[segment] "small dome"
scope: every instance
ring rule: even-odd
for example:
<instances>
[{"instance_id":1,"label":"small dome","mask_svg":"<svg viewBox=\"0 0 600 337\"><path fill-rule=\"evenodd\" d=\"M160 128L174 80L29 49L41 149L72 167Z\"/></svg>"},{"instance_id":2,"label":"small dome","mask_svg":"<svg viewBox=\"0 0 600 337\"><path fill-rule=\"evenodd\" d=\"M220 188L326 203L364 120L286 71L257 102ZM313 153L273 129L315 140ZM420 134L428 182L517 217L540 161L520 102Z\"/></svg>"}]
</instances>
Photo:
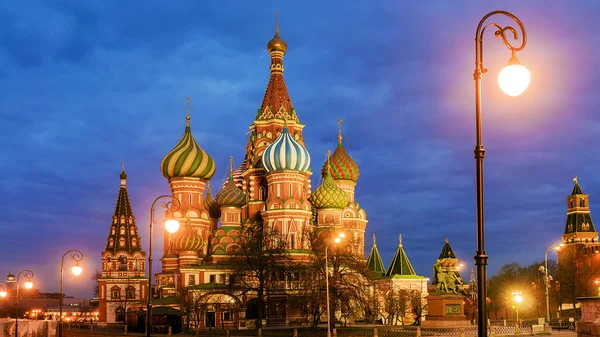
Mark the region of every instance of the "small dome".
<instances>
[{"instance_id":1,"label":"small dome","mask_svg":"<svg viewBox=\"0 0 600 337\"><path fill-rule=\"evenodd\" d=\"M183 136L178 143L163 159L161 163L161 170L164 177L168 179L178 177L194 177L209 180L213 177L216 168L213 160L196 142L190 130L190 117L186 116L186 128Z\"/></svg>"},{"instance_id":2,"label":"small dome","mask_svg":"<svg viewBox=\"0 0 600 337\"><path fill-rule=\"evenodd\" d=\"M203 246L204 242L200 235L195 231L189 223L187 225L183 226L182 231L176 235L173 241L174 248L180 251L196 251L200 250Z\"/></svg>"},{"instance_id":3,"label":"small dome","mask_svg":"<svg viewBox=\"0 0 600 337\"><path fill-rule=\"evenodd\" d=\"M217 193L216 198L216 202L221 206L236 207L240 208L246 204L246 196L244 192L236 186L231 172L230 176L226 185Z\"/></svg>"},{"instance_id":4,"label":"small dome","mask_svg":"<svg viewBox=\"0 0 600 337\"><path fill-rule=\"evenodd\" d=\"M273 51L279 51L285 53L287 49L287 43L282 39L278 33L278 27L274 36L267 44L267 49L269 53Z\"/></svg>"},{"instance_id":5,"label":"small dome","mask_svg":"<svg viewBox=\"0 0 600 337\"><path fill-rule=\"evenodd\" d=\"M119 174L120 179L127 179L128 176L127 175L123 169L120 175Z\"/></svg>"},{"instance_id":6,"label":"small dome","mask_svg":"<svg viewBox=\"0 0 600 337\"><path fill-rule=\"evenodd\" d=\"M340 188L336 185L328 169L325 170L323 183L313 192L309 198L309 200L314 207L318 209L329 208L345 208L348 204L348 199L346 193Z\"/></svg>"},{"instance_id":7,"label":"small dome","mask_svg":"<svg viewBox=\"0 0 600 337\"><path fill-rule=\"evenodd\" d=\"M207 187L207 191L206 196L203 202L205 208L208 212L211 219L217 219L221 216L221 212L220 207L217 202L213 198L210 186L208 183Z\"/></svg>"},{"instance_id":8,"label":"small dome","mask_svg":"<svg viewBox=\"0 0 600 337\"><path fill-rule=\"evenodd\" d=\"M358 166L354 160L347 153L342 145L341 136L338 136L338 146L333 154L330 159L330 169L331 175L334 180L346 180L357 181L359 176L359 170ZM324 163L322 170L322 174L324 175L327 163Z\"/></svg>"},{"instance_id":9,"label":"small dome","mask_svg":"<svg viewBox=\"0 0 600 337\"><path fill-rule=\"evenodd\" d=\"M310 155L307 149L296 141L290 134L286 126L277 139L266 148L262 155L262 162L264 169L268 172L283 170L293 170L305 172L309 170L310 162Z\"/></svg>"}]
</instances>

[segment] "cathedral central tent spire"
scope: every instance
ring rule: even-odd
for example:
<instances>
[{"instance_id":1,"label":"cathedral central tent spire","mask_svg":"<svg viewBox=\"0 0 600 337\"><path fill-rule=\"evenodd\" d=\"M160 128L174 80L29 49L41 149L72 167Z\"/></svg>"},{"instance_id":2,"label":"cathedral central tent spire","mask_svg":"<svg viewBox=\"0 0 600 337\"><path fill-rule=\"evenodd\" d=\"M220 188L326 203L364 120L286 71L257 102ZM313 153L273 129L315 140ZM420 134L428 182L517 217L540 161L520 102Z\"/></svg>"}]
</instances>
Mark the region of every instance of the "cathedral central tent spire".
<instances>
[{"instance_id":1,"label":"cathedral central tent spire","mask_svg":"<svg viewBox=\"0 0 600 337\"><path fill-rule=\"evenodd\" d=\"M283 58L287 50L287 43L279 36L278 13L276 15L276 31L274 37L267 43L267 51L269 52L271 61L270 68L270 78L263 101L257 115L257 119L290 118L297 122L298 120L289 95L283 76L284 67L283 64Z\"/></svg>"}]
</instances>

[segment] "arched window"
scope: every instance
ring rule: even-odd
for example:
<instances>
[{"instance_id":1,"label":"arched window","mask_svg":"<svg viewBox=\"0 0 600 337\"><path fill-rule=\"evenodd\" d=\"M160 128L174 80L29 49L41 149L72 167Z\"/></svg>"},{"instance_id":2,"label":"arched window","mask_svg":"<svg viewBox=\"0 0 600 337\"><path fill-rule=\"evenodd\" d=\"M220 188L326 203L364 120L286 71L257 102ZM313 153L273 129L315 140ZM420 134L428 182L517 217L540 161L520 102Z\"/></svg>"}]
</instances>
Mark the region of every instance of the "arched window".
<instances>
[{"instance_id":1,"label":"arched window","mask_svg":"<svg viewBox=\"0 0 600 337\"><path fill-rule=\"evenodd\" d=\"M111 299L120 299L121 295L120 294L120 288L117 286L115 286L111 288Z\"/></svg>"},{"instance_id":2,"label":"arched window","mask_svg":"<svg viewBox=\"0 0 600 337\"><path fill-rule=\"evenodd\" d=\"M129 286L127 289L126 294L126 298L129 299L135 299L135 288L133 286Z\"/></svg>"},{"instance_id":3,"label":"arched window","mask_svg":"<svg viewBox=\"0 0 600 337\"><path fill-rule=\"evenodd\" d=\"M579 207L585 207L585 199L583 198L580 199L580 203Z\"/></svg>"},{"instance_id":4,"label":"arched window","mask_svg":"<svg viewBox=\"0 0 600 337\"><path fill-rule=\"evenodd\" d=\"M569 202L569 206L570 208L574 208L575 207L575 203L573 199L570 199Z\"/></svg>"}]
</instances>

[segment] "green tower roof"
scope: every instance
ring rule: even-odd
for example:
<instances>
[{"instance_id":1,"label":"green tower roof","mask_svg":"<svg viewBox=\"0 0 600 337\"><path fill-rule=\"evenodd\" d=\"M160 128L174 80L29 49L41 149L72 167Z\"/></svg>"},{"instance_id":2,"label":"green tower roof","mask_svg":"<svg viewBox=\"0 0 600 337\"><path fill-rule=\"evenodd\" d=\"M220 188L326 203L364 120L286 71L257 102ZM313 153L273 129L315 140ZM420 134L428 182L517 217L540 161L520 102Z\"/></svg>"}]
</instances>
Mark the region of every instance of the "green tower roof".
<instances>
[{"instance_id":1,"label":"green tower roof","mask_svg":"<svg viewBox=\"0 0 600 337\"><path fill-rule=\"evenodd\" d=\"M121 183L114 212L110 231L107 239L106 250L115 253L119 251L126 251L131 254L136 251L141 251L141 241L136 224L130 200L128 194L126 183L126 174L123 167L123 169L120 175Z\"/></svg>"},{"instance_id":2,"label":"green tower roof","mask_svg":"<svg viewBox=\"0 0 600 337\"><path fill-rule=\"evenodd\" d=\"M451 258L456 258L456 256L453 251L450 245L449 244L448 238L445 239L445 244L438 258L438 259Z\"/></svg>"},{"instance_id":3,"label":"green tower roof","mask_svg":"<svg viewBox=\"0 0 600 337\"><path fill-rule=\"evenodd\" d=\"M380 275L384 275L386 271L381 257L379 253L377 248L376 243L375 233L373 233L373 245L368 257L367 262L367 266L370 271L380 274Z\"/></svg>"},{"instance_id":4,"label":"green tower roof","mask_svg":"<svg viewBox=\"0 0 600 337\"><path fill-rule=\"evenodd\" d=\"M391 263L388 268L385 276L401 275L404 276L416 276L416 273L409 260L403 248L402 241L402 237L400 233L399 238L399 243L398 248L393 258Z\"/></svg>"}]
</instances>

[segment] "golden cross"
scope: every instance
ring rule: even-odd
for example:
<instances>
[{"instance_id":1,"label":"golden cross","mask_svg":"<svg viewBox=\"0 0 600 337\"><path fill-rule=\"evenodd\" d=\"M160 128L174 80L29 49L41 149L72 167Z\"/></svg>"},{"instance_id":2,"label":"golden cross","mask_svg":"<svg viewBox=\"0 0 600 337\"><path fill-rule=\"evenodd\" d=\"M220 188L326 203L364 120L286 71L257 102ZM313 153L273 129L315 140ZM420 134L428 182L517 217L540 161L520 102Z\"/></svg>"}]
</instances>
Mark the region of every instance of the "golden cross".
<instances>
[{"instance_id":1,"label":"golden cross","mask_svg":"<svg viewBox=\"0 0 600 337\"><path fill-rule=\"evenodd\" d=\"M189 114L190 108L190 103L191 99L189 96L186 100L186 114L190 115Z\"/></svg>"},{"instance_id":2,"label":"golden cross","mask_svg":"<svg viewBox=\"0 0 600 337\"><path fill-rule=\"evenodd\" d=\"M327 158L329 158L331 153L331 150L327 150L326 154Z\"/></svg>"},{"instance_id":3,"label":"golden cross","mask_svg":"<svg viewBox=\"0 0 600 337\"><path fill-rule=\"evenodd\" d=\"M338 130L340 136L341 135L342 127L343 119L339 119L337 122L338 126Z\"/></svg>"},{"instance_id":4,"label":"golden cross","mask_svg":"<svg viewBox=\"0 0 600 337\"><path fill-rule=\"evenodd\" d=\"M229 171L230 169L230 173L233 173L233 158L234 157L230 156L229 164L230 168Z\"/></svg>"},{"instance_id":5,"label":"golden cross","mask_svg":"<svg viewBox=\"0 0 600 337\"><path fill-rule=\"evenodd\" d=\"M279 12L276 12L276 32L278 32L278 27L279 29L278 22L278 18Z\"/></svg>"},{"instance_id":6,"label":"golden cross","mask_svg":"<svg viewBox=\"0 0 600 337\"><path fill-rule=\"evenodd\" d=\"M124 163L124 159L122 162L122 171L124 171L124 166L125 168Z\"/></svg>"}]
</instances>

